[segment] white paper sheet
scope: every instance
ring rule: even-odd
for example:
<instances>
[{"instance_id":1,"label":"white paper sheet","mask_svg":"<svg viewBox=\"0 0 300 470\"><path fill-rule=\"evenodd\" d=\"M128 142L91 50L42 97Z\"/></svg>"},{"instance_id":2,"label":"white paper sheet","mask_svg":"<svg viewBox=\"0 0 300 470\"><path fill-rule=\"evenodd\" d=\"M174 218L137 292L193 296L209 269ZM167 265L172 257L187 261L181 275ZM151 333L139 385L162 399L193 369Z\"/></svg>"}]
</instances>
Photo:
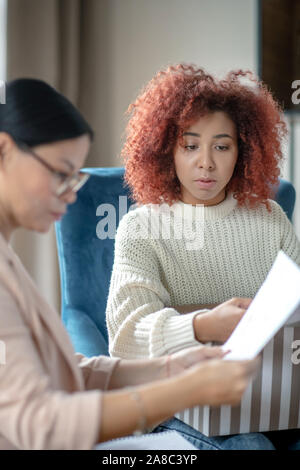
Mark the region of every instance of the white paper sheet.
<instances>
[{"instance_id":1,"label":"white paper sheet","mask_svg":"<svg viewBox=\"0 0 300 470\"><path fill-rule=\"evenodd\" d=\"M298 305L298 306L294 312L287 320L285 323L285 326L300 326L300 305Z\"/></svg>"},{"instance_id":2,"label":"white paper sheet","mask_svg":"<svg viewBox=\"0 0 300 470\"><path fill-rule=\"evenodd\" d=\"M264 347L269 341L286 322L291 315L295 312L300 303L300 268L282 251L280 251L267 277L239 323L225 344L222 346L224 350L231 350L224 358L224 360L236 360L253 359Z\"/></svg>"},{"instance_id":3,"label":"white paper sheet","mask_svg":"<svg viewBox=\"0 0 300 470\"><path fill-rule=\"evenodd\" d=\"M96 450L169 450L197 450L197 448L175 431L167 431L163 432L146 434L139 437L130 436L109 441L99 444L93 448Z\"/></svg>"}]
</instances>

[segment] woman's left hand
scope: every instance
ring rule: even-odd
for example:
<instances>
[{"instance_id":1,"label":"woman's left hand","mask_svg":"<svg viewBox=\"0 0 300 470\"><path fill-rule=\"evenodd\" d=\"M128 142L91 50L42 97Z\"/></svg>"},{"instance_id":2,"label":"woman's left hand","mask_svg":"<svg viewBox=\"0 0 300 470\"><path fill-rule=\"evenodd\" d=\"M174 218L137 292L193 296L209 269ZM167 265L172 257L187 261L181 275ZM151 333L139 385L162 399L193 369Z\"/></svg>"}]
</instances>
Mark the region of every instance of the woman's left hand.
<instances>
[{"instance_id":1,"label":"woman's left hand","mask_svg":"<svg viewBox=\"0 0 300 470\"><path fill-rule=\"evenodd\" d=\"M227 352L224 352L221 347L215 346L195 346L169 355L166 359L166 373L167 377L172 377L197 364L198 362L211 359L220 359L224 357Z\"/></svg>"}]
</instances>

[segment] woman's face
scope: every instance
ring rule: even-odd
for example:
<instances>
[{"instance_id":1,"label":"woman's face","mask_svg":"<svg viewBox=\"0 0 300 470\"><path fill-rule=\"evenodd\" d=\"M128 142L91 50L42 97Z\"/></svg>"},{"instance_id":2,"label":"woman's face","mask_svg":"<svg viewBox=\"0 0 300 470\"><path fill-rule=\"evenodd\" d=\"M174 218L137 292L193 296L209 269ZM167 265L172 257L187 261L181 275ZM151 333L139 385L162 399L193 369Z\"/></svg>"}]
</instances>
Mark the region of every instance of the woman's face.
<instances>
[{"instance_id":1,"label":"woman's face","mask_svg":"<svg viewBox=\"0 0 300 470\"><path fill-rule=\"evenodd\" d=\"M202 116L183 132L182 142L177 142L174 152L174 160L176 173L180 182L181 190L181 200L188 204L192 204L215 205L223 201L226 195L225 191L226 187L232 176L238 156L238 152L237 133L235 124L225 112L217 111Z\"/></svg>"},{"instance_id":2,"label":"woman's face","mask_svg":"<svg viewBox=\"0 0 300 470\"><path fill-rule=\"evenodd\" d=\"M30 154L18 148L12 139L8 137L6 141L0 138L2 156L0 174L0 200L2 216L10 224L12 229L20 227L41 232L47 232L54 221L59 219L67 210L67 205L76 201L76 194L70 190L58 198L56 194L57 189L61 183L61 179ZM58 172L70 175L79 170L83 165L90 147L90 139L87 134L76 138L38 146L32 148L36 154Z\"/></svg>"}]
</instances>

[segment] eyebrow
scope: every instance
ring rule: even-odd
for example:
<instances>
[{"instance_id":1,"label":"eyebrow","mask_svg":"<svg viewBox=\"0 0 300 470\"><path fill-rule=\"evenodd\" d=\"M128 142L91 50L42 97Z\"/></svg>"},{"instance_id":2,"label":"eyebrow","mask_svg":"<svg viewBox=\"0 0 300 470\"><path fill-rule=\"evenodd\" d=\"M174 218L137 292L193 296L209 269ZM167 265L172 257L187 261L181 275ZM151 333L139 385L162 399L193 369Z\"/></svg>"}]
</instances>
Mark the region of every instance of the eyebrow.
<instances>
[{"instance_id":1,"label":"eyebrow","mask_svg":"<svg viewBox=\"0 0 300 470\"><path fill-rule=\"evenodd\" d=\"M228 137L232 139L234 138L228 134L224 133L222 134L218 134L213 136L213 138L217 138ZM193 136L200 137L200 134L191 132L185 132L182 134L183 136L188 135Z\"/></svg>"}]
</instances>

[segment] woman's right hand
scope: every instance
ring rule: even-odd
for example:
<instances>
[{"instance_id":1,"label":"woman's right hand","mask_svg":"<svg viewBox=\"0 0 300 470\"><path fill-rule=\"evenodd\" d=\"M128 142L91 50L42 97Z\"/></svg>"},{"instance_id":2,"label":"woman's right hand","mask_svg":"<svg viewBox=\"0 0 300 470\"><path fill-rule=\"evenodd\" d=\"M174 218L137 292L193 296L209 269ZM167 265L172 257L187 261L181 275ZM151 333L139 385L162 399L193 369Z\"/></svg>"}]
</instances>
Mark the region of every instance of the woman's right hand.
<instances>
[{"instance_id":1,"label":"woman's right hand","mask_svg":"<svg viewBox=\"0 0 300 470\"><path fill-rule=\"evenodd\" d=\"M194 317L194 330L196 339L201 343L206 343L212 341L220 343L224 343L229 337L245 313L250 304L253 299L247 298L233 298L204 313L200 313Z\"/></svg>"},{"instance_id":2,"label":"woman's right hand","mask_svg":"<svg viewBox=\"0 0 300 470\"><path fill-rule=\"evenodd\" d=\"M252 360L242 361L237 361L213 359L201 363L189 369L184 373L185 379L190 381L191 388L190 389L192 404L191 406L204 405L217 406L226 405L238 405L250 381L255 375L261 363L260 356Z\"/></svg>"}]
</instances>

